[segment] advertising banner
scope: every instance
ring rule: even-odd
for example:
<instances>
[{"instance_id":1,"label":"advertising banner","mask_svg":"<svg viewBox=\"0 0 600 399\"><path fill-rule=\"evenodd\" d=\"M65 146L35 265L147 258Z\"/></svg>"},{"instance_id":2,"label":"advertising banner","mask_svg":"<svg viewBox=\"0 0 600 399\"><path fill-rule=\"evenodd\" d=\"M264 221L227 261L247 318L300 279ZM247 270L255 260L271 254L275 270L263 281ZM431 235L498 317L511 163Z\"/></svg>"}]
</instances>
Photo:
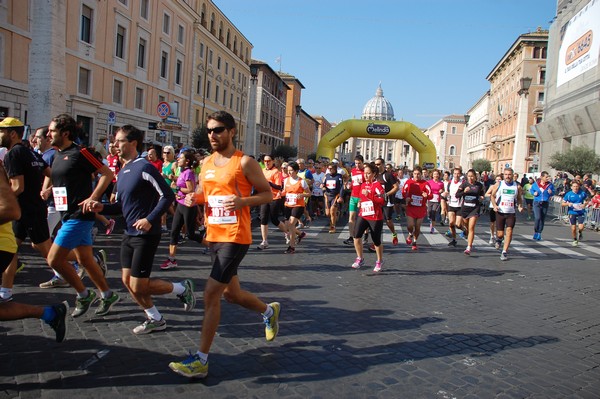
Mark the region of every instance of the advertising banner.
<instances>
[{"instance_id":1,"label":"advertising banner","mask_svg":"<svg viewBox=\"0 0 600 399\"><path fill-rule=\"evenodd\" d=\"M561 42L559 53L557 76L557 87L571 80L598 65L598 59L600 51L600 0L590 0L588 4L585 6L561 28Z\"/></svg>"}]
</instances>

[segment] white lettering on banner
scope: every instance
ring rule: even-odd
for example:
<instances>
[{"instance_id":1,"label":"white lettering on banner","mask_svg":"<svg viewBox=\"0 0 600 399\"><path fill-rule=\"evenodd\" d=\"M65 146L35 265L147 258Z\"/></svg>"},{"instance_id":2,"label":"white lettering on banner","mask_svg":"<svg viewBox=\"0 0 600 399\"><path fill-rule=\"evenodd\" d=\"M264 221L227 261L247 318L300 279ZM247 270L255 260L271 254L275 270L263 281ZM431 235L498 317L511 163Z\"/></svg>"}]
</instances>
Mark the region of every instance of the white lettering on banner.
<instances>
[{"instance_id":1,"label":"white lettering on banner","mask_svg":"<svg viewBox=\"0 0 600 399\"><path fill-rule=\"evenodd\" d=\"M368 200L370 201L361 201L360 205L361 209L361 215L364 216L371 216L375 214L373 201Z\"/></svg>"},{"instance_id":2,"label":"white lettering on banner","mask_svg":"<svg viewBox=\"0 0 600 399\"><path fill-rule=\"evenodd\" d=\"M295 206L298 202L298 194L292 193L287 193L285 203L286 201L286 205L291 206Z\"/></svg>"},{"instance_id":3,"label":"white lettering on banner","mask_svg":"<svg viewBox=\"0 0 600 399\"><path fill-rule=\"evenodd\" d=\"M208 196L208 203L210 210L208 217L208 224L232 224L237 222L237 216L235 211L230 211L225 209L223 205L224 201L231 196Z\"/></svg>"},{"instance_id":4,"label":"white lettering on banner","mask_svg":"<svg viewBox=\"0 0 600 399\"><path fill-rule=\"evenodd\" d=\"M54 200L56 210L59 211L67 211L68 209L68 200L66 187L54 187L52 188Z\"/></svg>"},{"instance_id":5,"label":"white lettering on banner","mask_svg":"<svg viewBox=\"0 0 600 399\"><path fill-rule=\"evenodd\" d=\"M423 196L413 195L411 197L411 205L414 206L422 206Z\"/></svg>"}]
</instances>

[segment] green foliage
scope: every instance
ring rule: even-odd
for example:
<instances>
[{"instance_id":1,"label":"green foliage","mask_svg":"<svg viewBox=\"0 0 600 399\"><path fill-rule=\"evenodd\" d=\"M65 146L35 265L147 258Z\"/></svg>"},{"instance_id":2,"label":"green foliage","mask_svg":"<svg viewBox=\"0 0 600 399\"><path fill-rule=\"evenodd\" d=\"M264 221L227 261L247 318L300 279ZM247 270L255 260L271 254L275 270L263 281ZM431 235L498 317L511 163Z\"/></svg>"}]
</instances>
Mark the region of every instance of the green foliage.
<instances>
[{"instance_id":1,"label":"green foliage","mask_svg":"<svg viewBox=\"0 0 600 399\"><path fill-rule=\"evenodd\" d=\"M204 149L210 150L210 145L208 137L206 130L204 126L197 126L192 133L192 146L197 149L203 148Z\"/></svg>"},{"instance_id":2,"label":"green foliage","mask_svg":"<svg viewBox=\"0 0 600 399\"><path fill-rule=\"evenodd\" d=\"M296 147L291 146L283 144L276 147L272 154L273 157L277 158L281 158L287 160L291 158L295 158L298 152Z\"/></svg>"},{"instance_id":3,"label":"green foliage","mask_svg":"<svg viewBox=\"0 0 600 399\"><path fill-rule=\"evenodd\" d=\"M556 152L550 156L549 166L558 171L566 171L574 176L578 174L581 175L588 173L596 174L600 173L600 156L597 155L594 150L586 146L577 146L563 152Z\"/></svg>"},{"instance_id":4,"label":"green foliage","mask_svg":"<svg viewBox=\"0 0 600 399\"><path fill-rule=\"evenodd\" d=\"M477 159L472 162L472 168L476 171L480 173L484 171L488 171L492 170L492 166L490 161L486 159Z\"/></svg>"}]
</instances>

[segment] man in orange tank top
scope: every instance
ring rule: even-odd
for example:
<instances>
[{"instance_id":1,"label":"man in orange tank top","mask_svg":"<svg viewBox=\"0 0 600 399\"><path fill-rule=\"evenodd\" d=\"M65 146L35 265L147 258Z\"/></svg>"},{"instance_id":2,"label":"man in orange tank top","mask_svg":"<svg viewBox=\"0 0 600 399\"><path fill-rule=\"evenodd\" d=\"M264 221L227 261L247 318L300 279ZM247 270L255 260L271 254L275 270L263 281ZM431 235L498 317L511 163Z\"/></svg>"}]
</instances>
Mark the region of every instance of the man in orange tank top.
<instances>
[{"instance_id":1,"label":"man in orange tank top","mask_svg":"<svg viewBox=\"0 0 600 399\"><path fill-rule=\"evenodd\" d=\"M207 116L207 132L213 154L204 160L200 182L197 193L188 195L187 202L205 203L205 218L207 222L207 240L209 244L213 266L210 276L207 280L204 293L204 317L201 333L199 350L182 361L169 363L169 367L175 372L187 377L205 378L208 373L208 354L219 324L221 297L225 297L228 302L238 304L248 309L262 313L267 341L271 341L277 336L280 304L276 302L266 304L251 293L241 289L237 272L238 267L252 243L250 208L271 202L273 196L269 185L258 162L235 148L233 142L236 132L236 124L232 115L222 110ZM250 194L254 187L254 195Z\"/></svg>"}]
</instances>

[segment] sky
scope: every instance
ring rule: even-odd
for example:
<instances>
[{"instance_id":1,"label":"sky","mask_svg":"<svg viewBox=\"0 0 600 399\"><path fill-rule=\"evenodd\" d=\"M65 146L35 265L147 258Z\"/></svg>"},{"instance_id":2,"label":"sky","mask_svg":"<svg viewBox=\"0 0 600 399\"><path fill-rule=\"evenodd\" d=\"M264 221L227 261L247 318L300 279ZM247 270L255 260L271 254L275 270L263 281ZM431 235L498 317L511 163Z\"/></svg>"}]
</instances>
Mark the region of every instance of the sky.
<instances>
[{"instance_id":1,"label":"sky","mask_svg":"<svg viewBox=\"0 0 600 399\"><path fill-rule=\"evenodd\" d=\"M293 75L305 86L301 100L302 109L311 115L322 115L332 123L360 117L365 103L374 96L380 82L385 98L392 103L396 120L407 121L425 129L446 115L466 113L489 89L488 75L521 34L535 31L538 26L548 30L556 12L556 0L295 0L212 0L253 45L252 58L266 62L273 68ZM280 57L281 65L276 62Z\"/></svg>"}]
</instances>

